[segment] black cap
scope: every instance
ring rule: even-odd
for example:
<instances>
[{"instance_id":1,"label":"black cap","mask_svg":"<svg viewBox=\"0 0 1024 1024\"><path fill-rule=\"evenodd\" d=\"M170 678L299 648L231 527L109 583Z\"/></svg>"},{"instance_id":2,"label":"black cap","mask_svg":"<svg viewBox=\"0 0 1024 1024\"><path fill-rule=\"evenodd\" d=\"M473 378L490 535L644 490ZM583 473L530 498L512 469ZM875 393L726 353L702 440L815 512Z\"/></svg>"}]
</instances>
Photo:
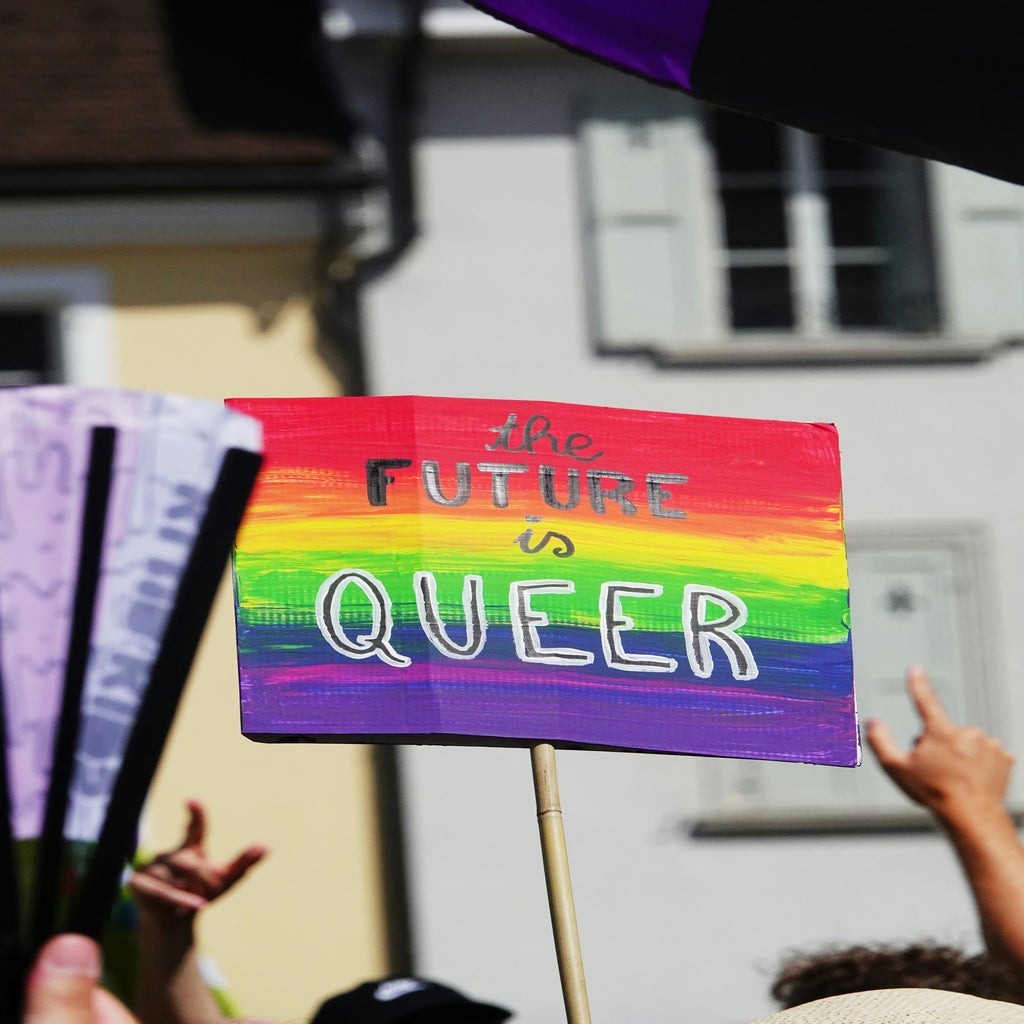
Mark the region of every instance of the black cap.
<instances>
[{"instance_id":1,"label":"black cap","mask_svg":"<svg viewBox=\"0 0 1024 1024\"><path fill-rule=\"evenodd\" d=\"M499 1024L512 1016L511 1011L492 1005L474 1001L456 990L437 982L415 977L396 977L364 983L324 1001L309 1024L396 1024L400 1022L441 1022L455 1024Z\"/></svg>"}]
</instances>

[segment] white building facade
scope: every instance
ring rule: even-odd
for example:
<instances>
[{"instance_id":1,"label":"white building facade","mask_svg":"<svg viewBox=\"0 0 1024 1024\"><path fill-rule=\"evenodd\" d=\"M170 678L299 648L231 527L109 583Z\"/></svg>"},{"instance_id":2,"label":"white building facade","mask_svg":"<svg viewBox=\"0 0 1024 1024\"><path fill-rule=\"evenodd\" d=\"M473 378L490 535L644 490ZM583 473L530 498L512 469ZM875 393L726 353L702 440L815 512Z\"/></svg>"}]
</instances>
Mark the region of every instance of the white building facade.
<instances>
[{"instance_id":1,"label":"white building facade","mask_svg":"<svg viewBox=\"0 0 1024 1024\"><path fill-rule=\"evenodd\" d=\"M375 393L549 400L716 415L834 422L841 441L857 678L862 716L884 715L907 741L916 730L899 683L907 662L927 663L954 715L984 724L1014 749L1024 744L1024 701L1015 610L1024 606L1024 536L1019 525L1024 483L1019 467L1024 325L1024 190L960 170L863 150L713 111L504 28L453 3L431 9L418 160L420 239L399 267L372 286L366 320L370 383ZM971 902L946 843L914 817L872 765L850 770L577 751L559 755L564 813L594 1021L733 1024L770 1012L769 980L782 953L835 943L932 940L977 947ZM402 758L416 969L514 1009L522 1024L543 1024L563 1015L537 839L528 753L521 750L408 747Z\"/></svg>"}]
</instances>

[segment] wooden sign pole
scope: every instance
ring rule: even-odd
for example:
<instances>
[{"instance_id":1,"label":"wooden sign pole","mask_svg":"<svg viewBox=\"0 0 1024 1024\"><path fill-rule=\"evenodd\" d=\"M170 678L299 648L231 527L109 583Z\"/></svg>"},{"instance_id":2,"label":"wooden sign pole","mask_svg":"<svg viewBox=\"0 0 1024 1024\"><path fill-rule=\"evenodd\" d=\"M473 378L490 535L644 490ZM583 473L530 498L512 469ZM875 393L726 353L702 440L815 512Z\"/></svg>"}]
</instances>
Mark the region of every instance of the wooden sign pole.
<instances>
[{"instance_id":1,"label":"wooden sign pole","mask_svg":"<svg viewBox=\"0 0 1024 1024\"><path fill-rule=\"evenodd\" d=\"M574 906L558 789L554 746L548 743L538 743L531 748L531 756L543 861L559 971L568 1024L590 1024L590 1013Z\"/></svg>"}]
</instances>

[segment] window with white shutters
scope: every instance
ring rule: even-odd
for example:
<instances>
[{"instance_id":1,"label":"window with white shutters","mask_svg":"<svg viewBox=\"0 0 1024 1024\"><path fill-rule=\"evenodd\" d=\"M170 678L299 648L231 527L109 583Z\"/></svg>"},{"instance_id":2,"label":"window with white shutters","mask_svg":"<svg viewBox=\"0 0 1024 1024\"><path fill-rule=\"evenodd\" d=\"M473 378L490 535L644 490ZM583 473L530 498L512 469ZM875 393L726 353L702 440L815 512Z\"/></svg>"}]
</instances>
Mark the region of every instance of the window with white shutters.
<instances>
[{"instance_id":1,"label":"window with white shutters","mask_svg":"<svg viewBox=\"0 0 1024 1024\"><path fill-rule=\"evenodd\" d=\"M682 95L633 93L626 97L593 99L580 108L579 135L591 330L597 348L604 352L650 351L664 362L971 359L1024 334L1024 189L859 144L817 136L698 103Z\"/></svg>"}]
</instances>

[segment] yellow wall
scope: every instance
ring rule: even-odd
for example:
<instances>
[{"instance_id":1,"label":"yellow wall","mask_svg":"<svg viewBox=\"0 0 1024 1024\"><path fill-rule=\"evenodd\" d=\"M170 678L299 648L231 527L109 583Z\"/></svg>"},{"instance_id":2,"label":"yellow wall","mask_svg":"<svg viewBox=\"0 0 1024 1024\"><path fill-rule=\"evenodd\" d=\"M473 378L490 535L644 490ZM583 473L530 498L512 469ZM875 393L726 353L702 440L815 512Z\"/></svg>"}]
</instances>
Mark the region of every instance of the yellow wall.
<instances>
[{"instance_id":1,"label":"yellow wall","mask_svg":"<svg viewBox=\"0 0 1024 1024\"><path fill-rule=\"evenodd\" d=\"M144 825L143 842L157 850L177 843L185 820L183 801L192 796L207 803L211 825L209 848L222 860L255 841L268 844L272 853L229 897L202 914L202 946L225 972L230 990L246 1013L283 1021L302 1021L323 997L387 969L369 748L339 745L268 745L251 743L240 736L231 591L224 581L154 787ZM240 248L77 251L69 258L6 254L4 264L88 266L106 271L109 278L119 386L211 397L334 394L339 388L314 353L309 307L310 253L306 247Z\"/></svg>"}]
</instances>

